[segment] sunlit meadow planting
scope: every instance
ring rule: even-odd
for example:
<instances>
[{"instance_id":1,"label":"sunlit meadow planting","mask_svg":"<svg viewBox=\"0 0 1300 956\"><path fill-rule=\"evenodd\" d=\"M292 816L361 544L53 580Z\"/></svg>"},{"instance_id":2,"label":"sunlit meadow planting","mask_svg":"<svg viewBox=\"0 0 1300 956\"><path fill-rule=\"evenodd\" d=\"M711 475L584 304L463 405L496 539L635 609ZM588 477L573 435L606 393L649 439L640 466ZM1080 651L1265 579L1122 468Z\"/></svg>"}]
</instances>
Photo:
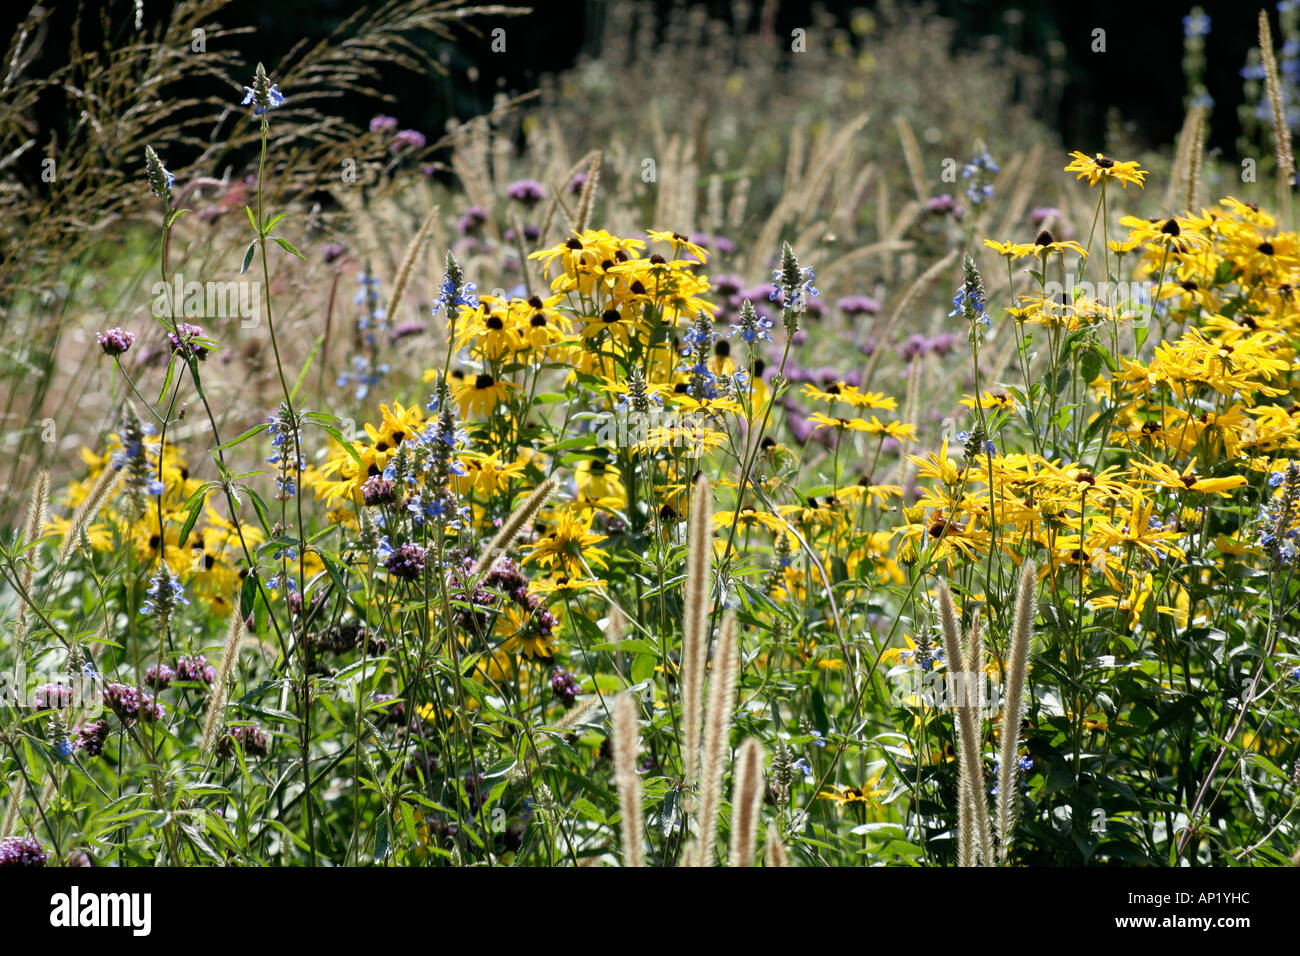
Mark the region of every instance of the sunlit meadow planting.
<instances>
[{"instance_id":1,"label":"sunlit meadow planting","mask_svg":"<svg viewBox=\"0 0 1300 956\"><path fill-rule=\"evenodd\" d=\"M5 287L13 328L35 337L53 302L72 330L7 371L15 504L0 547L0 865L404 866L1287 865L1296 852L1295 783L1300 767L1300 245L1289 207L1294 164L1266 19L1258 51L1273 112L1264 186L1204 157L1206 108L1193 103L1176 154L1157 171L1096 149L1059 147L1018 113L999 134L932 114L943 102L871 96L876 58L895 64L923 32L887 18L884 36L859 18L797 83L844 82L844 117L819 119L812 99L743 150L744 122L699 112L700 139L658 109L641 138L618 102L593 118L583 143L572 103L508 104L434 139L386 114L296 152L328 116L327 102L297 114L295 100L333 63L226 71L229 114L253 162L224 173L211 155L171 172L185 135L141 127L131 141L112 242L39 258L55 292ZM372 50L422 21L412 7L357 26ZM548 82L546 98L608 80L589 64ZM967 65L998 103L1007 79L978 57ZM731 61L767 82L750 36Z\"/></svg>"}]
</instances>

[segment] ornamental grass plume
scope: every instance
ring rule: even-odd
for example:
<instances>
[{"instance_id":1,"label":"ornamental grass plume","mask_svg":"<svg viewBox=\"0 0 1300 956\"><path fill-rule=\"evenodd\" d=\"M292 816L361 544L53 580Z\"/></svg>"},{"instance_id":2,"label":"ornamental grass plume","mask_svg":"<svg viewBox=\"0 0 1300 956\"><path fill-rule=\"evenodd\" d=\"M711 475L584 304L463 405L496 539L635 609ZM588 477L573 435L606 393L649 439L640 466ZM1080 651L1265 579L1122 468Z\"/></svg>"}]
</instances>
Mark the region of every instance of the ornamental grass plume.
<instances>
[{"instance_id":1,"label":"ornamental grass plume","mask_svg":"<svg viewBox=\"0 0 1300 956\"><path fill-rule=\"evenodd\" d=\"M497 533L482 552L475 565L474 570L475 575L484 573L490 568L494 560L511 546L523 529L527 527L539 510L544 506L556 489L557 483L553 477L545 480L510 514Z\"/></svg>"},{"instance_id":2,"label":"ornamental grass plume","mask_svg":"<svg viewBox=\"0 0 1300 956\"><path fill-rule=\"evenodd\" d=\"M437 219L441 207L434 205L425 217L415 235L408 244L395 277L387 308L388 316L395 315L411 276L414 267L430 231Z\"/></svg>"},{"instance_id":3,"label":"ornamental grass plume","mask_svg":"<svg viewBox=\"0 0 1300 956\"><path fill-rule=\"evenodd\" d=\"M599 183L601 162L603 158L602 152L595 151L584 179L573 219L572 229L577 232L581 232L587 229L595 193Z\"/></svg>"},{"instance_id":4,"label":"ornamental grass plume","mask_svg":"<svg viewBox=\"0 0 1300 956\"><path fill-rule=\"evenodd\" d=\"M31 547L39 538L46 521L49 492L49 470L41 469L34 484L24 525L21 540L22 547L29 549L23 564L22 579L23 590L27 595L31 594L33 580L41 550ZM17 611L16 634L15 645L22 649L25 635L27 605L26 601L19 601Z\"/></svg>"},{"instance_id":5,"label":"ornamental grass plume","mask_svg":"<svg viewBox=\"0 0 1300 956\"><path fill-rule=\"evenodd\" d=\"M1290 189L1295 172L1294 160L1289 123L1287 118L1283 92L1271 34L1268 12L1260 9L1258 20L1258 36L1266 89L1271 111L1278 171L1278 186L1283 206L1289 211Z\"/></svg>"},{"instance_id":6,"label":"ornamental grass plume","mask_svg":"<svg viewBox=\"0 0 1300 956\"><path fill-rule=\"evenodd\" d=\"M702 474L696 480L692 497L689 524L682 655L681 661L683 734L681 747L684 780L695 780L701 735L701 722L703 711L703 688L708 646L708 625L711 607L711 580L714 551L711 541L712 517L712 496L709 481Z\"/></svg>"},{"instance_id":7,"label":"ornamental grass plume","mask_svg":"<svg viewBox=\"0 0 1300 956\"><path fill-rule=\"evenodd\" d=\"M613 716L613 747L614 773L622 819L621 833L624 862L626 866L639 867L644 865L642 835L644 828L641 785L636 769L638 726L636 697L629 692L623 692L615 702Z\"/></svg>"},{"instance_id":8,"label":"ornamental grass plume","mask_svg":"<svg viewBox=\"0 0 1300 956\"><path fill-rule=\"evenodd\" d=\"M756 738L748 737L741 745L738 751L734 770L729 865L733 867L753 866L757 838L758 822L766 790L764 768L765 750Z\"/></svg>"},{"instance_id":9,"label":"ornamental grass plume","mask_svg":"<svg viewBox=\"0 0 1300 956\"><path fill-rule=\"evenodd\" d=\"M780 838L777 828L773 827L768 830L765 844L764 859L766 867L790 867L790 862L788 852Z\"/></svg>"},{"instance_id":10,"label":"ornamental grass plume","mask_svg":"<svg viewBox=\"0 0 1300 956\"><path fill-rule=\"evenodd\" d=\"M958 798L959 802L958 865L990 865L993 860L992 837L987 802L984 796L983 771L981 752L982 737L978 716L978 706L969 703L963 687L959 698L956 681L968 681L969 673L950 675L949 692L953 695L959 767ZM952 667L964 667L967 656L962 646L958 622L951 591L946 581L940 581L938 588L940 616L946 657Z\"/></svg>"},{"instance_id":11,"label":"ornamental grass plume","mask_svg":"<svg viewBox=\"0 0 1300 956\"><path fill-rule=\"evenodd\" d=\"M1036 566L1032 559L1026 559L1022 565L1015 600L1001 729L1001 750L998 767L996 812L999 862L1006 862L1020 811L1020 766L1018 754L1020 744L1029 651L1035 614Z\"/></svg>"},{"instance_id":12,"label":"ornamental grass plume","mask_svg":"<svg viewBox=\"0 0 1300 956\"><path fill-rule=\"evenodd\" d=\"M211 755L214 750L218 728L220 724L220 715L224 707L230 685L230 676L237 660L245 624L238 607L231 615L227 636L222 657L213 682L203 727L200 750L204 755Z\"/></svg>"},{"instance_id":13,"label":"ornamental grass plume","mask_svg":"<svg viewBox=\"0 0 1300 956\"><path fill-rule=\"evenodd\" d=\"M697 821L698 833L694 866L712 866L722 791L725 754L729 741L739 666L738 634L734 614L728 612L721 624L710 685L700 758L699 795Z\"/></svg>"},{"instance_id":14,"label":"ornamental grass plume","mask_svg":"<svg viewBox=\"0 0 1300 956\"><path fill-rule=\"evenodd\" d=\"M56 567L63 566L83 538L104 504L115 490L123 475L122 471L111 467L102 470L82 502L73 514L59 547Z\"/></svg>"}]
</instances>

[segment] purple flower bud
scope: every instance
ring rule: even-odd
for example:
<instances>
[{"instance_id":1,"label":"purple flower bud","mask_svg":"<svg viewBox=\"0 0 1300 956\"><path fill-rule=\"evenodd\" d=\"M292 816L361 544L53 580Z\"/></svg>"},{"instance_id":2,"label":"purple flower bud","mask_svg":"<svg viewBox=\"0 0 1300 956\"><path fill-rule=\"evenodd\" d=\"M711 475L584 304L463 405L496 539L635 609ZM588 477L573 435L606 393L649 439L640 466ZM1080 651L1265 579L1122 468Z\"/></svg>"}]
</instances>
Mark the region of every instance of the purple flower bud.
<instances>
[{"instance_id":1,"label":"purple flower bud","mask_svg":"<svg viewBox=\"0 0 1300 956\"><path fill-rule=\"evenodd\" d=\"M115 327L97 334L97 340L104 354L111 356L118 356L128 351L134 342L135 334L129 331L124 330L119 327Z\"/></svg>"}]
</instances>

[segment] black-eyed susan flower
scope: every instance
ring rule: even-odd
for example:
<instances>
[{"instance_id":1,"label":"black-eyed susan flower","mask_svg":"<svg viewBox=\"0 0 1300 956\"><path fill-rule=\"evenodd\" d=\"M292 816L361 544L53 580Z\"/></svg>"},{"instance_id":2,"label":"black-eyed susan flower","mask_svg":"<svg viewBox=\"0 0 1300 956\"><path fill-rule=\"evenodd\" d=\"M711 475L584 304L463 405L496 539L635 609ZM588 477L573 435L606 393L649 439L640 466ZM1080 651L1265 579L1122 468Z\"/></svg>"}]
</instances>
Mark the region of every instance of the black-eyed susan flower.
<instances>
[{"instance_id":1,"label":"black-eyed susan flower","mask_svg":"<svg viewBox=\"0 0 1300 956\"><path fill-rule=\"evenodd\" d=\"M468 377L450 387L462 416L471 416L477 414L488 416L495 412L499 406L508 401L512 391L516 391L520 388L513 383L496 379L490 372L481 372L472 378Z\"/></svg>"},{"instance_id":2,"label":"black-eyed susan flower","mask_svg":"<svg viewBox=\"0 0 1300 956\"><path fill-rule=\"evenodd\" d=\"M1079 151L1073 151L1070 155L1072 160L1063 171L1077 173L1077 179L1087 179L1090 187L1095 186L1100 182L1118 181L1125 189L1130 182L1142 188L1147 172L1141 169L1136 161L1120 162L1098 153L1091 157Z\"/></svg>"},{"instance_id":3,"label":"black-eyed susan flower","mask_svg":"<svg viewBox=\"0 0 1300 956\"><path fill-rule=\"evenodd\" d=\"M877 802L879 797L885 795L889 792L888 788L880 786L878 778L873 776L860 787L836 784L832 785L818 794L818 798L831 800L841 807L853 804L864 804Z\"/></svg>"}]
</instances>

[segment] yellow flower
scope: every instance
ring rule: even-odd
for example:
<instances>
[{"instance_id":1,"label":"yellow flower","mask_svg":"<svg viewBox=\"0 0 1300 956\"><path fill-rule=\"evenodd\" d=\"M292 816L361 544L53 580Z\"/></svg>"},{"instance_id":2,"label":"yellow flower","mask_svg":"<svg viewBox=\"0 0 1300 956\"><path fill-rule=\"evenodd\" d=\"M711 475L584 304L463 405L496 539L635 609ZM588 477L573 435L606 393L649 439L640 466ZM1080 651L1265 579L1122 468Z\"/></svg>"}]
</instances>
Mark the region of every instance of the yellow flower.
<instances>
[{"instance_id":1,"label":"yellow flower","mask_svg":"<svg viewBox=\"0 0 1300 956\"><path fill-rule=\"evenodd\" d=\"M992 249L999 255L1013 261L1020 258L1032 255L1037 251L1034 243L997 242L991 239L984 239L984 245Z\"/></svg>"},{"instance_id":2,"label":"yellow flower","mask_svg":"<svg viewBox=\"0 0 1300 956\"><path fill-rule=\"evenodd\" d=\"M463 417L478 414L490 414L501 404L507 401L511 390L518 390L518 386L508 382L496 380L491 374L485 372L478 374L472 381L467 377L452 385L451 389Z\"/></svg>"},{"instance_id":3,"label":"yellow flower","mask_svg":"<svg viewBox=\"0 0 1300 956\"><path fill-rule=\"evenodd\" d=\"M879 779L873 776L866 781L862 788L845 785L832 785L818 794L818 798L831 800L841 807L849 804L860 803L872 803L877 802L877 798L888 793L888 788L879 786Z\"/></svg>"},{"instance_id":4,"label":"yellow flower","mask_svg":"<svg viewBox=\"0 0 1300 956\"><path fill-rule=\"evenodd\" d=\"M1072 160L1063 171L1077 173L1077 179L1087 179L1090 187L1104 181L1118 181L1125 189L1130 182L1142 188L1147 172L1142 170L1136 161L1120 162L1098 153L1091 158L1078 150L1070 153Z\"/></svg>"},{"instance_id":5,"label":"yellow flower","mask_svg":"<svg viewBox=\"0 0 1300 956\"><path fill-rule=\"evenodd\" d=\"M1217 495L1221 497L1229 497L1229 492L1246 484L1247 480L1244 476L1236 475L1220 478L1211 478L1199 476L1194 471L1197 459L1193 458L1181 474L1164 463L1134 463L1134 469L1146 476L1153 486L1173 490L1185 490Z\"/></svg>"},{"instance_id":6,"label":"yellow flower","mask_svg":"<svg viewBox=\"0 0 1300 956\"><path fill-rule=\"evenodd\" d=\"M525 563L536 563L547 569L571 578L578 578L584 576L584 562L594 568L603 568L607 566L608 552L593 546L607 537L590 531L594 514L590 511L580 514L575 510L566 508L559 512L553 529L539 538L536 542L522 546Z\"/></svg>"},{"instance_id":7,"label":"yellow flower","mask_svg":"<svg viewBox=\"0 0 1300 956\"><path fill-rule=\"evenodd\" d=\"M575 468L575 481L577 488L579 502L614 509L623 508L627 502L626 492L618 469L599 458L588 458L580 461Z\"/></svg>"}]
</instances>

